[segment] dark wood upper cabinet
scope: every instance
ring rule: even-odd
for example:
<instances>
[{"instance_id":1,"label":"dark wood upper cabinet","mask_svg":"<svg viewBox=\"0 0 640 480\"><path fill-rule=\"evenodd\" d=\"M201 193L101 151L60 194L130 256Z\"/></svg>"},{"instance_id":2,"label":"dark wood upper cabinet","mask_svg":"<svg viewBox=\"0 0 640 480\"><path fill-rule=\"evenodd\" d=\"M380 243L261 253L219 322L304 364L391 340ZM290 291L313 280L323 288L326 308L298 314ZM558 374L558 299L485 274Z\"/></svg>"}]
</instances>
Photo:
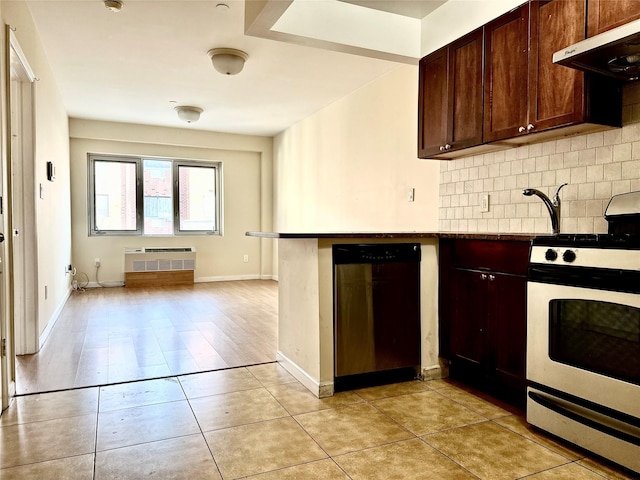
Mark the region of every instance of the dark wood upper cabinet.
<instances>
[{"instance_id":1,"label":"dark wood upper cabinet","mask_svg":"<svg viewBox=\"0 0 640 480\"><path fill-rule=\"evenodd\" d=\"M530 17L529 88L529 114L527 126L533 124L536 132L567 124L577 123L585 120L585 81L583 72L552 63L553 54L560 49L578 42L585 38L586 13L584 0L554 0L531 2Z\"/></svg>"},{"instance_id":2,"label":"dark wood upper cabinet","mask_svg":"<svg viewBox=\"0 0 640 480\"><path fill-rule=\"evenodd\" d=\"M636 0L588 0L588 27L587 32L589 37L593 36L624 24L640 18L640 1Z\"/></svg>"},{"instance_id":3,"label":"dark wood upper cabinet","mask_svg":"<svg viewBox=\"0 0 640 480\"><path fill-rule=\"evenodd\" d=\"M586 5L584 0L533 0L489 23L485 28L485 97L484 142L504 141L511 144L523 144L545 139L555 134L552 130L561 127L573 127L566 133L577 133L593 131L606 126L621 127L622 94L620 85L617 81L603 77L586 75L570 68L553 64L552 59L553 53L584 39L586 28ZM530 138L531 133L537 137Z\"/></svg>"},{"instance_id":4,"label":"dark wood upper cabinet","mask_svg":"<svg viewBox=\"0 0 640 480\"><path fill-rule=\"evenodd\" d=\"M527 75L528 53L528 5L524 5L485 25L485 61L484 94L485 101L484 116L484 141L488 142L517 136L524 132L520 129L527 125L527 106L528 100Z\"/></svg>"},{"instance_id":5,"label":"dark wood upper cabinet","mask_svg":"<svg viewBox=\"0 0 640 480\"><path fill-rule=\"evenodd\" d=\"M445 159L447 153L481 144L482 136L483 94L482 90L483 40L482 29L478 29L447 46L423 58L419 67L419 82L418 157L423 158L437 158L441 154Z\"/></svg>"}]
</instances>

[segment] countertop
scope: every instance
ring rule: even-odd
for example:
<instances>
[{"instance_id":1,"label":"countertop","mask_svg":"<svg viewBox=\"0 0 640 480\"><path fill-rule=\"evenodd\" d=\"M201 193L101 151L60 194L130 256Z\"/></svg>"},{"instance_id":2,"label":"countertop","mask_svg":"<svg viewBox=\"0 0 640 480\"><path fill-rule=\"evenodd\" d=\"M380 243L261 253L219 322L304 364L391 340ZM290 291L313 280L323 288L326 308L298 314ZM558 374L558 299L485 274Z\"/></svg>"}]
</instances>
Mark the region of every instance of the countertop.
<instances>
[{"instance_id":1,"label":"countertop","mask_svg":"<svg viewBox=\"0 0 640 480\"><path fill-rule=\"evenodd\" d=\"M287 239L309 239L313 238L324 239L350 239L367 238L390 239L427 238L435 238L489 240L530 241L535 237L542 236L541 234L527 233L493 233L471 232L320 232L307 232L303 233L287 232L246 232L247 236L266 238Z\"/></svg>"}]
</instances>

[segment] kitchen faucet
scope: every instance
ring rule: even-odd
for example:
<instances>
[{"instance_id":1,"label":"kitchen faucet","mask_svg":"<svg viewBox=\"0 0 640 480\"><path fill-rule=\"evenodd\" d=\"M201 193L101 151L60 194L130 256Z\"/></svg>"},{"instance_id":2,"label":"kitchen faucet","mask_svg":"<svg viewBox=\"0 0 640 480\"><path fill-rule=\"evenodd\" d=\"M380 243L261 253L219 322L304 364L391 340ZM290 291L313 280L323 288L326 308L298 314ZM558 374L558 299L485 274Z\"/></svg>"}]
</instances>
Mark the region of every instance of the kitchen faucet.
<instances>
[{"instance_id":1,"label":"kitchen faucet","mask_svg":"<svg viewBox=\"0 0 640 480\"><path fill-rule=\"evenodd\" d=\"M549 213L551 220L552 231L554 235L558 235L560 232L560 216L561 202L559 197L559 193L562 188L568 184L566 182L558 187L553 197L553 201L546 195L542 192L536 189L527 188L522 191L523 196L529 196L536 195L543 201Z\"/></svg>"}]
</instances>

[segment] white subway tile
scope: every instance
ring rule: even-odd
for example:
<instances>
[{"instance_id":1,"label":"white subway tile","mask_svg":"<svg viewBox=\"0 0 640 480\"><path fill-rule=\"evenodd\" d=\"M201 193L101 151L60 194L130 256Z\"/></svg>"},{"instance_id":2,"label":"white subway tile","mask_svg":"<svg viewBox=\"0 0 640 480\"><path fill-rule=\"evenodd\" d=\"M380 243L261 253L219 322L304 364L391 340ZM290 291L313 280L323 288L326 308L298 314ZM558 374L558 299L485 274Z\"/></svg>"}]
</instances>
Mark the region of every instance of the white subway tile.
<instances>
[{"instance_id":1,"label":"white subway tile","mask_svg":"<svg viewBox=\"0 0 640 480\"><path fill-rule=\"evenodd\" d=\"M604 141L603 132L595 132L597 133L588 134L587 137L586 143L587 148L594 148L599 147L604 145Z\"/></svg>"},{"instance_id":2,"label":"white subway tile","mask_svg":"<svg viewBox=\"0 0 640 480\"><path fill-rule=\"evenodd\" d=\"M482 166L478 167L478 169L479 174L478 175L480 179L484 179L489 177L488 167L486 166Z\"/></svg>"},{"instance_id":3,"label":"white subway tile","mask_svg":"<svg viewBox=\"0 0 640 480\"><path fill-rule=\"evenodd\" d=\"M525 145L516 148L517 159L521 159L530 158L531 156L529 153L529 146Z\"/></svg>"},{"instance_id":4,"label":"white subway tile","mask_svg":"<svg viewBox=\"0 0 640 480\"><path fill-rule=\"evenodd\" d=\"M523 160L523 173L535 172L536 168L536 159L532 157L533 158L528 158Z\"/></svg>"},{"instance_id":5,"label":"white subway tile","mask_svg":"<svg viewBox=\"0 0 640 480\"><path fill-rule=\"evenodd\" d=\"M488 220L486 231L491 232L500 232L499 226L500 227L499 219L493 218Z\"/></svg>"},{"instance_id":6,"label":"white subway tile","mask_svg":"<svg viewBox=\"0 0 640 480\"><path fill-rule=\"evenodd\" d=\"M510 221L511 220L502 218L500 219L499 220L498 227L498 231L501 232L509 232L510 230Z\"/></svg>"},{"instance_id":7,"label":"white subway tile","mask_svg":"<svg viewBox=\"0 0 640 480\"><path fill-rule=\"evenodd\" d=\"M511 218L509 224L509 232L514 233L518 233L522 232L522 222L520 218Z\"/></svg>"},{"instance_id":8,"label":"white subway tile","mask_svg":"<svg viewBox=\"0 0 640 480\"><path fill-rule=\"evenodd\" d=\"M622 162L627 161L632 159L632 143L624 143L623 144L615 145L613 148L613 162Z\"/></svg>"},{"instance_id":9,"label":"white subway tile","mask_svg":"<svg viewBox=\"0 0 640 480\"><path fill-rule=\"evenodd\" d=\"M580 136L575 136L570 138L571 144L571 149L572 151L576 151L583 150L587 148L587 138L584 134Z\"/></svg>"},{"instance_id":10,"label":"white subway tile","mask_svg":"<svg viewBox=\"0 0 640 480\"><path fill-rule=\"evenodd\" d=\"M621 169L622 179L635 179L640 178L640 160L634 160L621 163Z\"/></svg>"},{"instance_id":11,"label":"white subway tile","mask_svg":"<svg viewBox=\"0 0 640 480\"><path fill-rule=\"evenodd\" d=\"M595 183L583 183L578 185L578 200L590 200L594 198L595 187Z\"/></svg>"},{"instance_id":12,"label":"white subway tile","mask_svg":"<svg viewBox=\"0 0 640 480\"><path fill-rule=\"evenodd\" d=\"M600 164L609 163L613 161L613 145L605 145L607 146L597 147L595 151L596 159L596 163Z\"/></svg>"},{"instance_id":13,"label":"white subway tile","mask_svg":"<svg viewBox=\"0 0 640 480\"><path fill-rule=\"evenodd\" d=\"M586 215L589 217L595 217L602 216L604 213L605 204L604 206L602 200L588 200L586 204Z\"/></svg>"},{"instance_id":14,"label":"white subway tile","mask_svg":"<svg viewBox=\"0 0 640 480\"><path fill-rule=\"evenodd\" d=\"M542 183L542 176L541 172L536 172L528 174L528 185L535 188L539 187Z\"/></svg>"},{"instance_id":15,"label":"white subway tile","mask_svg":"<svg viewBox=\"0 0 640 480\"><path fill-rule=\"evenodd\" d=\"M621 143L621 138L622 138L621 134L622 130L620 127L615 129L609 130L603 132L603 143L606 147L606 145L612 145Z\"/></svg>"},{"instance_id":16,"label":"white subway tile","mask_svg":"<svg viewBox=\"0 0 640 480\"><path fill-rule=\"evenodd\" d=\"M556 184L556 172L552 170L548 171L546 171L542 172L542 185L545 186L552 186Z\"/></svg>"},{"instance_id":17,"label":"white subway tile","mask_svg":"<svg viewBox=\"0 0 640 480\"><path fill-rule=\"evenodd\" d=\"M640 123L634 123L632 124L626 125L621 129L620 134L620 140L615 143L627 142L631 142L640 140Z\"/></svg>"},{"instance_id":18,"label":"white subway tile","mask_svg":"<svg viewBox=\"0 0 640 480\"><path fill-rule=\"evenodd\" d=\"M608 200L611 196L611 182L605 181L600 182L596 182L595 187L594 194L595 198L604 199Z\"/></svg>"},{"instance_id":19,"label":"white subway tile","mask_svg":"<svg viewBox=\"0 0 640 480\"><path fill-rule=\"evenodd\" d=\"M566 152L563 157L563 164L562 164L564 168L571 168L578 167L579 165L579 152Z\"/></svg>"},{"instance_id":20,"label":"white subway tile","mask_svg":"<svg viewBox=\"0 0 640 480\"><path fill-rule=\"evenodd\" d=\"M562 153L567 152L571 150L571 139L567 138L563 138L556 141L556 153Z\"/></svg>"},{"instance_id":21,"label":"white subway tile","mask_svg":"<svg viewBox=\"0 0 640 480\"><path fill-rule=\"evenodd\" d=\"M529 148L528 155L530 157L536 157L541 156L543 155L543 151L542 144L538 143L536 144L532 144L527 147Z\"/></svg>"},{"instance_id":22,"label":"white subway tile","mask_svg":"<svg viewBox=\"0 0 640 480\"><path fill-rule=\"evenodd\" d=\"M585 182L587 177L586 172L587 172L586 167L577 167L571 169L571 184L579 184Z\"/></svg>"},{"instance_id":23,"label":"white subway tile","mask_svg":"<svg viewBox=\"0 0 640 480\"><path fill-rule=\"evenodd\" d=\"M612 183L612 195L622 194L623 193L627 193L631 191L631 184L630 180L618 180L613 182Z\"/></svg>"},{"instance_id":24,"label":"white subway tile","mask_svg":"<svg viewBox=\"0 0 640 480\"><path fill-rule=\"evenodd\" d=\"M554 141L550 141L548 142L542 143L542 153L545 155L551 155L556 154L556 142Z\"/></svg>"},{"instance_id":25,"label":"white subway tile","mask_svg":"<svg viewBox=\"0 0 640 480\"><path fill-rule=\"evenodd\" d=\"M535 169L537 172L544 171L549 169L549 156L544 156L540 157L536 157L535 160Z\"/></svg>"},{"instance_id":26,"label":"white subway tile","mask_svg":"<svg viewBox=\"0 0 640 480\"><path fill-rule=\"evenodd\" d=\"M609 181L613 181L618 180L622 178L622 171L620 163L613 163L604 165L604 179Z\"/></svg>"},{"instance_id":27,"label":"white subway tile","mask_svg":"<svg viewBox=\"0 0 640 480\"><path fill-rule=\"evenodd\" d=\"M596 153L594 149L589 149L587 150L583 150L579 152L579 166L588 166L596 164Z\"/></svg>"},{"instance_id":28,"label":"white subway tile","mask_svg":"<svg viewBox=\"0 0 640 480\"><path fill-rule=\"evenodd\" d=\"M593 165L587 167L586 181L591 182L596 182L604 180L604 165Z\"/></svg>"}]
</instances>

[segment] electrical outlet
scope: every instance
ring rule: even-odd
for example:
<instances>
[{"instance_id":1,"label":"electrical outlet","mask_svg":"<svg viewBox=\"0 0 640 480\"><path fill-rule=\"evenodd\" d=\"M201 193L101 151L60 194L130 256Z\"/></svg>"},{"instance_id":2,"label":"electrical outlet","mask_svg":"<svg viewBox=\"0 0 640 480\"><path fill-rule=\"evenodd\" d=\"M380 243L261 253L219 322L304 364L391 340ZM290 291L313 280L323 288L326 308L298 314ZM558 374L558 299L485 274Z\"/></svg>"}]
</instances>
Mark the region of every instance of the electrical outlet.
<instances>
[{"instance_id":1,"label":"electrical outlet","mask_svg":"<svg viewBox=\"0 0 640 480\"><path fill-rule=\"evenodd\" d=\"M243 258L243 262L246 263L250 262L249 261L249 256L248 254L244 254Z\"/></svg>"},{"instance_id":2,"label":"electrical outlet","mask_svg":"<svg viewBox=\"0 0 640 480\"><path fill-rule=\"evenodd\" d=\"M100 258L95 258L94 261L94 266L96 267L100 267L101 263Z\"/></svg>"},{"instance_id":3,"label":"electrical outlet","mask_svg":"<svg viewBox=\"0 0 640 480\"><path fill-rule=\"evenodd\" d=\"M481 212L489 212L490 208L490 195L485 193L482 197L481 204Z\"/></svg>"},{"instance_id":4,"label":"electrical outlet","mask_svg":"<svg viewBox=\"0 0 640 480\"><path fill-rule=\"evenodd\" d=\"M414 202L415 200L415 188L410 188L408 191L408 193L407 198L408 202Z\"/></svg>"}]
</instances>

